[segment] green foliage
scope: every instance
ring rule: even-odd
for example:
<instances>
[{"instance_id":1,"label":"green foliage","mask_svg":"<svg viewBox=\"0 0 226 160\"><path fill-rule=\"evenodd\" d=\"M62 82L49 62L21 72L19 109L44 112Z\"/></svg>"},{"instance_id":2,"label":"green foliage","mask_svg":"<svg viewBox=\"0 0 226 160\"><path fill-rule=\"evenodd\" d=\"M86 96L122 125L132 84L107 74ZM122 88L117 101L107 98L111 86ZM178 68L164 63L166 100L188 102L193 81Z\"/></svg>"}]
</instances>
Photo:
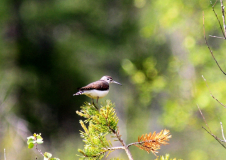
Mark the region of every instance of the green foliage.
<instances>
[{"instance_id":1,"label":"green foliage","mask_svg":"<svg viewBox=\"0 0 226 160\"><path fill-rule=\"evenodd\" d=\"M82 138L85 143L84 149L83 150L79 149L78 151L84 155L83 158L88 159L85 157L91 157L95 159L101 158L105 155L102 154L107 151L106 149L112 146L111 142L105 138L107 134L116 133L117 131L118 118L116 115L114 108L114 104L112 104L110 100L107 100L104 105L101 105L99 110L96 109L94 105L86 102L81 108L81 111L76 111L77 114L85 118L87 118L88 119L84 121L80 120L80 123L84 131L79 131L82 133L80 133ZM88 123L88 127L86 127L85 123Z\"/></svg>"},{"instance_id":2,"label":"green foliage","mask_svg":"<svg viewBox=\"0 0 226 160\"><path fill-rule=\"evenodd\" d=\"M61 160L58 158L52 158L51 159L52 155L51 153L45 152L44 155L44 160Z\"/></svg>"},{"instance_id":3,"label":"green foliage","mask_svg":"<svg viewBox=\"0 0 226 160\"><path fill-rule=\"evenodd\" d=\"M31 149L35 146L33 145L37 143L38 144L42 144L43 142L43 138L41 137L41 133L39 134L34 133L33 136L27 137L28 141L27 139L28 148Z\"/></svg>"},{"instance_id":4,"label":"green foliage","mask_svg":"<svg viewBox=\"0 0 226 160\"><path fill-rule=\"evenodd\" d=\"M51 159L52 155L53 154L46 152L43 154L40 149L39 151L37 147L38 144L42 144L43 142L43 138L41 137L41 133L39 134L34 133L33 136L30 136L26 138L28 139L27 142L28 148L30 149L34 147L35 144L36 146L36 148L40 154L44 156L44 160L61 160L58 158L52 158Z\"/></svg>"},{"instance_id":5,"label":"green foliage","mask_svg":"<svg viewBox=\"0 0 226 160\"><path fill-rule=\"evenodd\" d=\"M119 130L117 126L119 120L115 112L114 107L114 103L113 105L109 99L102 105L101 105L99 110L94 104L86 103L82 106L80 111L75 112L86 119L85 121L80 120L80 123L84 131L80 131L85 145L83 150L79 149L78 151L84 156L77 155L84 159L89 159L87 160L95 159L99 159L103 158L106 152L110 153L112 151L119 149L125 149L128 158L132 159L132 156L129 150L129 146L133 145L139 148L148 152L148 153L152 152L156 156L157 151L160 147L162 145L168 144L169 138L171 138L170 131L165 129L159 133L153 132L155 133L144 134L140 137L138 137L138 142L131 143L127 145L125 143L121 137ZM106 135L114 134L113 138L117 138L123 146L112 147L111 141L107 140ZM88 127L84 124L87 123Z\"/></svg>"}]
</instances>

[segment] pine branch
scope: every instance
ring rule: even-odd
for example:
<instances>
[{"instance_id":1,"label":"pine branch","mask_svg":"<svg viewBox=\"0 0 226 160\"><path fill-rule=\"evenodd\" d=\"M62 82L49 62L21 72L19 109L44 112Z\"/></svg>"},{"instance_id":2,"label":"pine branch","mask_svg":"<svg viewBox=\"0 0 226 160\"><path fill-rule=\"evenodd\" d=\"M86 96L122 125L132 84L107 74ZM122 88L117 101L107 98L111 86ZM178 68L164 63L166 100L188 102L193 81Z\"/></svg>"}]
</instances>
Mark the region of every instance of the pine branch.
<instances>
[{"instance_id":1,"label":"pine branch","mask_svg":"<svg viewBox=\"0 0 226 160\"><path fill-rule=\"evenodd\" d=\"M132 154L129 150L130 146L134 145L148 152L152 152L155 156L157 152L161 145L169 144L167 142L171 136L168 130L163 130L159 133L154 132L153 134L149 133L138 138L138 142L131 143L127 146L119 132L118 125L117 127L118 122L118 118L114 109L114 105L110 101L106 101L106 103L103 107L102 105L98 111L90 103L86 103L82 106L80 111L75 112L86 119L85 121L80 120L80 123L84 131L81 131L81 136L85 143L84 150L79 149L78 151L82 154L81 158L86 159L102 159L107 151L109 155L109 153L115 150L123 149L126 153L129 160L133 160ZM106 140L106 135L110 133L115 135L113 137L117 139L123 146L117 146L115 147L111 146L111 142ZM88 122L88 126L84 125Z\"/></svg>"}]
</instances>

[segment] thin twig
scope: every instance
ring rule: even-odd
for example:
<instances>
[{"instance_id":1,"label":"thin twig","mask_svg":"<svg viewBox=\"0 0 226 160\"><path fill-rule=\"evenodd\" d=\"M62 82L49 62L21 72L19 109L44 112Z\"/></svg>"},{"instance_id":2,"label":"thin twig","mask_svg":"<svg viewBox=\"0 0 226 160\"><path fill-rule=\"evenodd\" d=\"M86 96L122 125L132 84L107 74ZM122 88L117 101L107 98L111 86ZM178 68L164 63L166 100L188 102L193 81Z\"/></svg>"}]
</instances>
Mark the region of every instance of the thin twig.
<instances>
[{"instance_id":1,"label":"thin twig","mask_svg":"<svg viewBox=\"0 0 226 160\"><path fill-rule=\"evenodd\" d=\"M148 142L148 143L153 142L157 142L154 140L146 140L148 141L135 142L131 143L127 145L129 147L133 145L142 144Z\"/></svg>"},{"instance_id":2,"label":"thin twig","mask_svg":"<svg viewBox=\"0 0 226 160\"><path fill-rule=\"evenodd\" d=\"M222 136L224 140L225 143L226 141L225 136L224 135L222 122L220 122L222 134Z\"/></svg>"},{"instance_id":3,"label":"thin twig","mask_svg":"<svg viewBox=\"0 0 226 160\"><path fill-rule=\"evenodd\" d=\"M213 6L211 7L214 8L218 0L216 0Z\"/></svg>"},{"instance_id":4,"label":"thin twig","mask_svg":"<svg viewBox=\"0 0 226 160\"><path fill-rule=\"evenodd\" d=\"M119 146L117 147L105 148L107 151L112 150L126 149L122 146Z\"/></svg>"},{"instance_id":5,"label":"thin twig","mask_svg":"<svg viewBox=\"0 0 226 160\"><path fill-rule=\"evenodd\" d=\"M211 131L205 119L204 115L203 115L201 110L198 105L197 103L197 106L202 117L204 121L210 132L211 132ZM204 127L203 126L203 128L204 128Z\"/></svg>"},{"instance_id":6,"label":"thin twig","mask_svg":"<svg viewBox=\"0 0 226 160\"><path fill-rule=\"evenodd\" d=\"M211 96L212 96L213 100L214 99L220 104L224 107L226 108L226 106L219 101L219 100L215 98L211 92L207 83L206 80L202 74L202 77L204 80L209 91Z\"/></svg>"},{"instance_id":7,"label":"thin twig","mask_svg":"<svg viewBox=\"0 0 226 160\"><path fill-rule=\"evenodd\" d=\"M5 147L4 150L4 160L6 160L6 156Z\"/></svg>"},{"instance_id":8,"label":"thin twig","mask_svg":"<svg viewBox=\"0 0 226 160\"><path fill-rule=\"evenodd\" d=\"M125 147L121 146L118 146L118 147L104 148L102 149L105 150L91 157L96 157L100 156L100 155L105 153L106 152L113 150L117 150L121 149L125 150ZM87 157L89 156L85 155L83 155Z\"/></svg>"},{"instance_id":9,"label":"thin twig","mask_svg":"<svg viewBox=\"0 0 226 160\"><path fill-rule=\"evenodd\" d=\"M216 136L213 134L212 133L206 121L204 116L201 111L201 110L198 105L197 106L204 121L209 130L209 131L204 127L202 126L203 129L205 129L205 131L211 135L213 137L226 149L226 146L223 146L225 145L220 142L224 142L224 141L220 139Z\"/></svg>"},{"instance_id":10,"label":"thin twig","mask_svg":"<svg viewBox=\"0 0 226 160\"><path fill-rule=\"evenodd\" d=\"M215 58L211 49L210 48L208 43L207 40L205 32L204 18L204 11L203 14L203 29L205 42L214 60L215 61L219 68L222 72L222 73L226 75L226 74L222 69Z\"/></svg>"},{"instance_id":11,"label":"thin twig","mask_svg":"<svg viewBox=\"0 0 226 160\"><path fill-rule=\"evenodd\" d=\"M37 144L36 142L35 145L36 149L44 158L44 154L41 152L42 151L38 149Z\"/></svg>"},{"instance_id":12,"label":"thin twig","mask_svg":"<svg viewBox=\"0 0 226 160\"><path fill-rule=\"evenodd\" d=\"M110 150L113 150L124 149L129 159L129 160L133 160L132 154L131 153L128 148L128 147L123 140L122 138L121 140L121 134L120 136L119 131L116 131L109 127L109 128L115 135L121 143L123 146L116 147L106 148L105 149L105 150L97 155L93 156L94 157L99 156L99 155L104 153Z\"/></svg>"},{"instance_id":13,"label":"thin twig","mask_svg":"<svg viewBox=\"0 0 226 160\"><path fill-rule=\"evenodd\" d=\"M223 0L220 0L221 6L222 16L224 29L224 38L226 34L226 30L225 19L224 11Z\"/></svg>"},{"instance_id":14,"label":"thin twig","mask_svg":"<svg viewBox=\"0 0 226 160\"><path fill-rule=\"evenodd\" d=\"M120 141L123 146L123 148L125 151L129 159L129 160L133 160L132 154L131 153L128 148L128 147L125 143L121 137L121 135L119 133L119 129L113 130L115 129L113 129L109 126L108 126L110 130L111 130L114 135L115 133L115 135L119 141ZM109 124L108 121L107 117L105 117L105 119L107 123L108 124Z\"/></svg>"},{"instance_id":15,"label":"thin twig","mask_svg":"<svg viewBox=\"0 0 226 160\"><path fill-rule=\"evenodd\" d=\"M226 38L223 37L215 36L211 35L208 36L215 38L224 39Z\"/></svg>"},{"instance_id":16,"label":"thin twig","mask_svg":"<svg viewBox=\"0 0 226 160\"><path fill-rule=\"evenodd\" d=\"M224 33L225 29L224 28L224 32L221 24L221 23L218 17L217 13L216 13L214 8L217 2L217 0L216 0L213 6L212 5L212 9L217 19L221 30L223 35L224 39L226 39L225 32ZM224 21L223 19L223 24L226 24L224 22ZM225 26L225 25L224 25L224 26Z\"/></svg>"},{"instance_id":17,"label":"thin twig","mask_svg":"<svg viewBox=\"0 0 226 160\"><path fill-rule=\"evenodd\" d=\"M226 149L226 145L225 147L224 144L221 143L221 141L223 142L223 140L222 140L221 140L206 129L206 128L202 126L203 129L209 134L213 137Z\"/></svg>"},{"instance_id":18,"label":"thin twig","mask_svg":"<svg viewBox=\"0 0 226 160\"><path fill-rule=\"evenodd\" d=\"M95 157L100 155L106 152L111 150L115 150L124 149L125 151L125 147L123 146L120 146L116 147L104 148L104 151L99 153L99 154L95 156ZM128 148L133 145L142 144L148 142L157 142L154 140L146 140L148 141L135 142L131 143L126 146Z\"/></svg>"}]
</instances>

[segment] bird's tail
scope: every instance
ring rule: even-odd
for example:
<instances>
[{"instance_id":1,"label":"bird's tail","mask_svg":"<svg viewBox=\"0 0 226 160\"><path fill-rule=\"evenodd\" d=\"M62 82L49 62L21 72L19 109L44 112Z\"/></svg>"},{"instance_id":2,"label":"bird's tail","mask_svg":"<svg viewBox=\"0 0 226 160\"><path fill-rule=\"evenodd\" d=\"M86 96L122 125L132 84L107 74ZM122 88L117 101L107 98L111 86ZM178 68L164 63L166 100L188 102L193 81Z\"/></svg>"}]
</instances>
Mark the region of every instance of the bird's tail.
<instances>
[{"instance_id":1,"label":"bird's tail","mask_svg":"<svg viewBox=\"0 0 226 160\"><path fill-rule=\"evenodd\" d=\"M83 93L83 91L78 91L77 93L73 94L73 96L78 95L84 94Z\"/></svg>"}]
</instances>

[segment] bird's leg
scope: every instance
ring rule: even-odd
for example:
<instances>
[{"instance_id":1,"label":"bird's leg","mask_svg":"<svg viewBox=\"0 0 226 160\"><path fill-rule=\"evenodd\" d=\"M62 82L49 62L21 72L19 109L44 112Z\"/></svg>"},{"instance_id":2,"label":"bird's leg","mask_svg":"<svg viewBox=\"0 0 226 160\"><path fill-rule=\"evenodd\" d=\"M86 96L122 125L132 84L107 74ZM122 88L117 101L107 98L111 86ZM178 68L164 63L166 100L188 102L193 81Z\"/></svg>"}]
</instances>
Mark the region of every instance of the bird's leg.
<instances>
[{"instance_id":1,"label":"bird's leg","mask_svg":"<svg viewBox=\"0 0 226 160\"><path fill-rule=\"evenodd\" d=\"M98 101L99 97L97 97L97 103L98 105Z\"/></svg>"},{"instance_id":2,"label":"bird's leg","mask_svg":"<svg viewBox=\"0 0 226 160\"><path fill-rule=\"evenodd\" d=\"M98 108L96 106L94 102L94 99L92 99L92 103L94 107L98 110Z\"/></svg>"},{"instance_id":3,"label":"bird's leg","mask_svg":"<svg viewBox=\"0 0 226 160\"><path fill-rule=\"evenodd\" d=\"M93 104L94 106L98 111L98 108L95 104L93 100ZM98 106L98 101L99 97L97 97L97 104Z\"/></svg>"}]
</instances>

